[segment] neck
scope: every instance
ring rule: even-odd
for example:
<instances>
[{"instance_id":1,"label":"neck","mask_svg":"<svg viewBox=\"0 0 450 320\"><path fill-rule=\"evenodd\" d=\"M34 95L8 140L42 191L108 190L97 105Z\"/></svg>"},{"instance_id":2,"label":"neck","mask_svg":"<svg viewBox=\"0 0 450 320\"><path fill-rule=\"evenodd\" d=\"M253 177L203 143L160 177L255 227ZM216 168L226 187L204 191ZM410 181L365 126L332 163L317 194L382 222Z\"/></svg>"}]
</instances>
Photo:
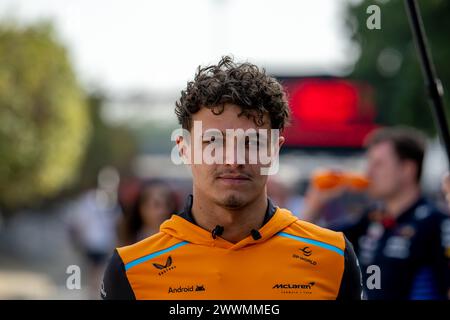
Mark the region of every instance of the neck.
<instances>
[{"instance_id":1,"label":"neck","mask_svg":"<svg viewBox=\"0 0 450 320\"><path fill-rule=\"evenodd\" d=\"M194 189L193 196L192 215L199 226L207 230L211 231L218 225L224 226L224 231L221 237L226 240L232 243L236 243L250 235L252 229L259 229L263 224L264 218L268 205L266 192L261 193L256 199L242 207L238 208L228 208L220 205L212 201L199 192Z\"/></svg>"},{"instance_id":2,"label":"neck","mask_svg":"<svg viewBox=\"0 0 450 320\"><path fill-rule=\"evenodd\" d=\"M396 218L402 213L406 210L417 201L421 194L420 189L418 185L412 185L409 187L402 188L401 192L397 193L385 201L386 208L387 212L391 217Z\"/></svg>"}]
</instances>

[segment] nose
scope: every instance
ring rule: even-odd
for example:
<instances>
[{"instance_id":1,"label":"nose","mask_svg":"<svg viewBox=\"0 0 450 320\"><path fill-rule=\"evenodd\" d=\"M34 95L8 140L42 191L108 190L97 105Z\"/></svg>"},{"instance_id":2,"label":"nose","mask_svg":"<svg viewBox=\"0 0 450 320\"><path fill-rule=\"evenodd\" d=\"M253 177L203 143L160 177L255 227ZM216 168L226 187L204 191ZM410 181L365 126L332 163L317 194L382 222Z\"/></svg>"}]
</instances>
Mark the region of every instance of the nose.
<instances>
[{"instance_id":1,"label":"nose","mask_svg":"<svg viewBox=\"0 0 450 320\"><path fill-rule=\"evenodd\" d=\"M244 165L246 160L246 152L245 148L243 148L239 147L237 142L235 141L231 142L230 140L230 143L226 143L225 146L224 151L225 163L226 165L230 165L234 167L238 167Z\"/></svg>"}]
</instances>

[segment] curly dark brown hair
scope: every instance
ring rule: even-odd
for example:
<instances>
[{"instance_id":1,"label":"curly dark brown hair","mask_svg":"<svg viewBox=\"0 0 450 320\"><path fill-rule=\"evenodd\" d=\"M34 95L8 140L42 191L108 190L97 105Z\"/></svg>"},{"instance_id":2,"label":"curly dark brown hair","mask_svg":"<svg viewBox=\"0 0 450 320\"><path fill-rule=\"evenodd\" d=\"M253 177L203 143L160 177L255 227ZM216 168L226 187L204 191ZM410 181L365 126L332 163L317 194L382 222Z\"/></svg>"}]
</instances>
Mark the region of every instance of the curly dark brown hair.
<instances>
[{"instance_id":1,"label":"curly dark brown hair","mask_svg":"<svg viewBox=\"0 0 450 320\"><path fill-rule=\"evenodd\" d=\"M205 67L199 66L193 81L189 81L185 90L181 90L181 97L176 103L175 112L183 129L191 130L192 124L192 115L199 111L203 107L209 108L215 115L222 114L226 102L239 106L242 111L239 116L244 115L254 120L256 125L260 126L264 124L263 117L267 113L270 119L272 129L278 129L283 130L289 121L290 113L285 91L279 82L274 78L267 75L265 69L260 69L255 65L247 62L243 63L235 63L231 57L224 55L218 64Z\"/></svg>"}]
</instances>

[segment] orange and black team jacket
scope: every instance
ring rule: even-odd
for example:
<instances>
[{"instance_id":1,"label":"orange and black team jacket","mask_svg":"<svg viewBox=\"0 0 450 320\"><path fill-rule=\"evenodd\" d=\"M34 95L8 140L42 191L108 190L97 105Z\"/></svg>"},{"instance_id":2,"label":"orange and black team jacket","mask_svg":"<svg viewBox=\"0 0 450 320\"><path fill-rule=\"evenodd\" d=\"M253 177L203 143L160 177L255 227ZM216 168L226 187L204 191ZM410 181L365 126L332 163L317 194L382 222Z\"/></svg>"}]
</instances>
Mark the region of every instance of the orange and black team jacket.
<instances>
[{"instance_id":1,"label":"orange and black team jacket","mask_svg":"<svg viewBox=\"0 0 450 320\"><path fill-rule=\"evenodd\" d=\"M102 299L146 299L167 300L165 299L239 300L336 299L361 299L362 293L361 275L357 259L351 244L342 233L332 231L300 220L288 210L275 207L269 199L264 224L259 230L252 230L250 235L237 243L232 243L198 226L191 213L192 197L190 195L182 213L175 214L161 225L160 232L132 245L116 249L106 269L101 290Z\"/></svg>"}]
</instances>

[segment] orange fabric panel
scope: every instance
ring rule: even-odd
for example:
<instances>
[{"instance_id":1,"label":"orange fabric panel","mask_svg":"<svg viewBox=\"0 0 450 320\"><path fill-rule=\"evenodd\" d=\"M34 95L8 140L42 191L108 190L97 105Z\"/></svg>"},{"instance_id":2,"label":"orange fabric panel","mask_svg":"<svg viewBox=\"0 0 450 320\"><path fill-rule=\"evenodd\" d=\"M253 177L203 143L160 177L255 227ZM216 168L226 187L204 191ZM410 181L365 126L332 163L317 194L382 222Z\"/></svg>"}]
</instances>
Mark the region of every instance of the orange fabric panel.
<instances>
[{"instance_id":1,"label":"orange fabric panel","mask_svg":"<svg viewBox=\"0 0 450 320\"><path fill-rule=\"evenodd\" d=\"M344 256L319 244L325 243L343 251L346 244L342 234L328 230L300 221L287 210L278 209L270 221L259 230L263 238L256 240L249 237L234 245L221 238L212 239L210 232L192 224L178 216L174 216L161 228L161 232L134 245L117 249L124 263L128 268L126 273L137 299L281 299L335 299L338 293L344 268ZM300 238L292 238L281 236L280 231ZM298 239L312 239L319 242L305 243ZM170 235L163 230L169 230Z\"/></svg>"}]
</instances>

